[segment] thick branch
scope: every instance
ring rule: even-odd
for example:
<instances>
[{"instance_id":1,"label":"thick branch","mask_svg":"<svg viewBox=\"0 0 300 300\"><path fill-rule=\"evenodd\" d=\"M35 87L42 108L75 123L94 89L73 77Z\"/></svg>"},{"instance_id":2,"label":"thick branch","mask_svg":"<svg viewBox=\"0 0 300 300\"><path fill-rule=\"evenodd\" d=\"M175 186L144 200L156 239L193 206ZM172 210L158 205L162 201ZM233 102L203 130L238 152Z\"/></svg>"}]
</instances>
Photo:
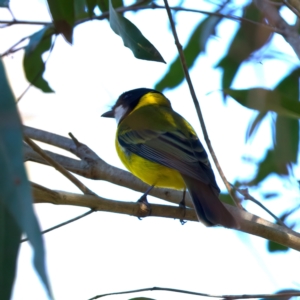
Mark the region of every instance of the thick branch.
<instances>
[{"instance_id":1,"label":"thick branch","mask_svg":"<svg viewBox=\"0 0 300 300\"><path fill-rule=\"evenodd\" d=\"M76 146L74 142L70 139L65 137L30 127L24 126L23 131L27 136L38 141L52 145L68 151L80 158L80 160L75 159L61 155L55 154L49 151L45 151L48 155L58 162L68 170L84 177L97 180L104 180L112 183L121 186L143 193L150 187L128 172L110 165L103 160L94 152L85 145ZM148 194L161 199L177 204L181 202L183 196L182 192L170 189L162 188L155 188ZM48 165L48 163L37 155L30 148L25 146L25 160L28 160ZM187 192L186 199L186 203L188 207L193 207L190 196Z\"/></svg>"},{"instance_id":2,"label":"thick branch","mask_svg":"<svg viewBox=\"0 0 300 300\"><path fill-rule=\"evenodd\" d=\"M49 144L54 145L69 151L77 156L82 160L77 160L48 152L49 156L54 156L60 159L63 166L64 160L68 163L72 163L72 168L77 170L78 175L81 171L86 175L90 175L90 178L105 180L135 190L143 192L147 189L146 185L129 173L109 165L100 158L90 149L85 145L78 142L74 143L71 139L43 131L24 126L24 132L30 137ZM33 188L34 198L36 203L48 203L81 206L103 211L125 214L140 217L144 217L145 213L141 208L140 203L109 200L101 197L86 195L81 195L64 192L53 191L36 185ZM272 223L246 212L226 204L227 209L231 212L241 225L241 231L256 235L264 238L269 239L297 250L300 250L300 235L289 229ZM186 209L185 214L182 208L174 206L158 205L151 205L151 216L180 219L184 219L192 221L197 221L196 215L193 209ZM177 191L166 189L153 189L150 195L175 203L179 203L182 198L182 193ZM39 162L46 163L39 158ZM190 206L193 207L190 200Z\"/></svg>"},{"instance_id":3,"label":"thick branch","mask_svg":"<svg viewBox=\"0 0 300 300\"><path fill-rule=\"evenodd\" d=\"M33 189L33 194L35 203L50 203L60 205L72 205L86 207L96 210L129 215L139 217L146 217L139 203L135 202L128 202L105 199L101 197L86 195L82 195L58 191L52 191L34 186ZM226 205L227 209L231 212L238 221L241 226L239 230L245 232L268 239L294 249L300 251L300 234L297 233L287 228L269 222L261 218L232 206ZM181 207L151 204L151 216L178 219L182 219L192 221L198 221L194 209L186 209L185 213Z\"/></svg>"}]
</instances>

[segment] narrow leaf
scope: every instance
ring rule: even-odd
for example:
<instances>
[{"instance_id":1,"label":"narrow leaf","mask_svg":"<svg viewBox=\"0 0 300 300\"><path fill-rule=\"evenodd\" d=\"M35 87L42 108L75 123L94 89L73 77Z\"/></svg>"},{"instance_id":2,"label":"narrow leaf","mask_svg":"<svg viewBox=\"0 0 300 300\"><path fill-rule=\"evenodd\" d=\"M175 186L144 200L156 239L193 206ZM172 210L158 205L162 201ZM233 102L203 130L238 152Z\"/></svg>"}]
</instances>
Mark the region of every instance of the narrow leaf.
<instances>
[{"instance_id":1,"label":"narrow leaf","mask_svg":"<svg viewBox=\"0 0 300 300\"><path fill-rule=\"evenodd\" d=\"M98 7L99 7L103 14L104 11L105 12L109 11L109 0L96 0L97 2ZM113 0L113 7L115 8L122 7L124 6L123 1L124 0Z\"/></svg>"},{"instance_id":2,"label":"narrow leaf","mask_svg":"<svg viewBox=\"0 0 300 300\"><path fill-rule=\"evenodd\" d=\"M10 216L7 222L11 223L13 227L11 233L12 241L4 247L9 247L15 245L19 238L16 242L16 239L19 235L16 224L20 231L26 234L33 248L34 256L34 264L35 268L48 291L51 297L51 293L45 266L45 252L38 222L34 213L30 186L26 174L23 162L23 150L21 123L16 107L13 95L6 78L5 70L1 58L0 61L0 201L2 205ZM15 246L13 249L14 257L17 250ZM11 264L9 272L14 272ZM12 224L12 217L15 224Z\"/></svg>"},{"instance_id":3,"label":"narrow leaf","mask_svg":"<svg viewBox=\"0 0 300 300\"><path fill-rule=\"evenodd\" d=\"M275 127L276 131L275 132L275 155L276 153L278 163L280 163L288 165L292 163L296 163L297 161L298 150L299 138L299 122L298 120L285 117L278 116L276 120Z\"/></svg>"},{"instance_id":4,"label":"narrow leaf","mask_svg":"<svg viewBox=\"0 0 300 300\"><path fill-rule=\"evenodd\" d=\"M268 113L263 112L259 112L253 120L249 123L246 135L246 141L248 141L252 136L258 129L258 128L263 120L267 114Z\"/></svg>"},{"instance_id":5,"label":"narrow leaf","mask_svg":"<svg viewBox=\"0 0 300 300\"><path fill-rule=\"evenodd\" d=\"M73 36L73 30L75 22L75 14L74 1L77 1L75 0L47 0L49 9L53 20L53 22L57 32L62 34L69 43L72 44Z\"/></svg>"},{"instance_id":6,"label":"narrow leaf","mask_svg":"<svg viewBox=\"0 0 300 300\"><path fill-rule=\"evenodd\" d=\"M257 185L265 179L271 174L275 173L281 175L288 175L289 173L289 169L287 165L282 163L280 163L282 162L277 160L277 156L274 151L273 149L269 150L264 158L258 165L258 169L257 173L254 178L249 182L248 183L249 186Z\"/></svg>"},{"instance_id":7,"label":"narrow leaf","mask_svg":"<svg viewBox=\"0 0 300 300\"><path fill-rule=\"evenodd\" d=\"M218 24L222 18L215 16L209 16L199 23L196 27L183 51L186 59L187 67L190 69L194 64L198 56L203 52L204 52L208 41L211 36L215 34L215 29ZM181 61L178 55L174 61L173 61L164 77L156 84L155 89L159 90L163 90L167 88L174 88L180 84L184 79L184 74L182 68Z\"/></svg>"},{"instance_id":8,"label":"narrow leaf","mask_svg":"<svg viewBox=\"0 0 300 300\"><path fill-rule=\"evenodd\" d=\"M90 12L88 11L87 2L86 0L77 0L75 1L74 2L74 13L76 22L78 20L80 20L85 19L91 16L93 15L93 10L91 11L92 15L90 15Z\"/></svg>"},{"instance_id":9,"label":"narrow leaf","mask_svg":"<svg viewBox=\"0 0 300 300\"><path fill-rule=\"evenodd\" d=\"M288 117L282 116L277 116L275 127L275 153L277 157L278 162L288 165L292 163L296 163L298 154L299 138L299 121ZM286 99L293 101L295 106L299 104L299 84L300 68L296 68L277 85L275 89L280 95L284 95L283 101L287 101Z\"/></svg>"},{"instance_id":10,"label":"narrow leaf","mask_svg":"<svg viewBox=\"0 0 300 300\"><path fill-rule=\"evenodd\" d=\"M97 5L97 0L86 0L86 3L88 14L91 18L92 17L94 16L94 10Z\"/></svg>"},{"instance_id":11,"label":"narrow leaf","mask_svg":"<svg viewBox=\"0 0 300 300\"><path fill-rule=\"evenodd\" d=\"M43 78L43 74L45 70L45 65L42 58L43 53L49 50L51 46L52 36L54 32L54 28L51 26L45 26L45 27L31 36L28 44L25 49L25 53L23 63L26 78L31 84L40 89L44 92L49 93L54 91L49 87L47 81Z\"/></svg>"},{"instance_id":12,"label":"narrow leaf","mask_svg":"<svg viewBox=\"0 0 300 300\"><path fill-rule=\"evenodd\" d=\"M284 95L275 90L273 91L267 89L261 88L252 88L250 89L243 89L239 90L229 89L225 89L224 92L225 94L230 96L242 105L248 108L257 110L265 113L269 111L274 111L280 115L300 119L300 102L295 102L294 100L290 99L288 95Z\"/></svg>"},{"instance_id":13,"label":"narrow leaf","mask_svg":"<svg viewBox=\"0 0 300 300\"><path fill-rule=\"evenodd\" d=\"M271 252L286 252L290 249L288 247L272 241L268 241L267 246L268 251Z\"/></svg>"},{"instance_id":14,"label":"narrow leaf","mask_svg":"<svg viewBox=\"0 0 300 300\"><path fill-rule=\"evenodd\" d=\"M145 38L137 27L127 19L120 14L116 12L112 5L111 0L109 2L110 25L113 31L122 38L125 46L131 49L135 57L140 59L160 62L164 62L163 58L154 46Z\"/></svg>"},{"instance_id":15,"label":"narrow leaf","mask_svg":"<svg viewBox=\"0 0 300 300\"><path fill-rule=\"evenodd\" d=\"M219 63L216 67L221 67L223 71L222 85L223 89L229 88L240 66L245 60L249 58L251 54L258 50L268 42L273 33L270 29L262 25L264 18L263 14L258 10L255 4L252 2L244 8L243 13L242 19L240 23L240 27L232 41L227 54ZM251 20L257 23L251 23L245 20Z\"/></svg>"}]
</instances>

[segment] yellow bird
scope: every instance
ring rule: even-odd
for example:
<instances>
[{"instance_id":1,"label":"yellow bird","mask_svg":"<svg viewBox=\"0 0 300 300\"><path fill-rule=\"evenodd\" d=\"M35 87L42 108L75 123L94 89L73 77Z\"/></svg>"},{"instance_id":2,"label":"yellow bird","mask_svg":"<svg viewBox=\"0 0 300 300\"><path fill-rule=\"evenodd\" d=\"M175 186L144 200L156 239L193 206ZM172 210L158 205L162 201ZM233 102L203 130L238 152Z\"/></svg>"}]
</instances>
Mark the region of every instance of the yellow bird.
<instances>
[{"instance_id":1,"label":"yellow bird","mask_svg":"<svg viewBox=\"0 0 300 300\"><path fill-rule=\"evenodd\" d=\"M110 111L106 112L101 116L115 118L118 125L115 144L118 155L125 166L132 174L151 186L170 188L184 191L188 188L199 220L207 226L220 225L230 228L239 228L238 223L232 215L218 198L219 190L205 150L191 125L181 116L172 109L170 101L161 93L152 89L140 88L125 92L118 99Z\"/></svg>"}]
</instances>

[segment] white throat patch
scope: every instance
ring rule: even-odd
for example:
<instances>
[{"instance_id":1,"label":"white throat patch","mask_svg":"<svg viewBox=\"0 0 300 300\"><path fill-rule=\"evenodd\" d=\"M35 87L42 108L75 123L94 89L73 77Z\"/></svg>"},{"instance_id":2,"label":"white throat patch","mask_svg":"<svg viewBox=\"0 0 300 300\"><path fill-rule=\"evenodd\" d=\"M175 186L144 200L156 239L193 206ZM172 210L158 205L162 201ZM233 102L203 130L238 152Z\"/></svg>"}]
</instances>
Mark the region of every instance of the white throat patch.
<instances>
[{"instance_id":1,"label":"white throat patch","mask_svg":"<svg viewBox=\"0 0 300 300\"><path fill-rule=\"evenodd\" d=\"M127 112L128 111L128 107L125 108L123 105L119 105L121 106L117 106L114 111L114 115L117 123L118 125L119 122L124 116Z\"/></svg>"}]
</instances>

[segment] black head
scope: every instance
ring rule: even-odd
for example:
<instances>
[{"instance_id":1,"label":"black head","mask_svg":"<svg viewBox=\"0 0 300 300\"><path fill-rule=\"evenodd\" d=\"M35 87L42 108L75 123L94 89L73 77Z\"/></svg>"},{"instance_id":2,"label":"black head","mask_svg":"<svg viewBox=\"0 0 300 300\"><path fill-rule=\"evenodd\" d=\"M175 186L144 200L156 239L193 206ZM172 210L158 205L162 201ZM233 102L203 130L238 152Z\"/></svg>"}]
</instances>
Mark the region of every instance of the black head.
<instances>
[{"instance_id":1,"label":"black head","mask_svg":"<svg viewBox=\"0 0 300 300\"><path fill-rule=\"evenodd\" d=\"M126 107L129 107L129 110L132 110L138 103L141 97L150 92L155 93L160 93L157 91L152 89L144 88L140 88L132 90L122 93L124 94L121 94L114 106L115 107L122 105Z\"/></svg>"},{"instance_id":2,"label":"black head","mask_svg":"<svg viewBox=\"0 0 300 300\"><path fill-rule=\"evenodd\" d=\"M115 117L115 109L120 106L122 106L129 112L133 110L134 108L138 103L141 97L150 92L155 93L161 93L153 89L143 88L137 88L139 89L135 89L125 92L120 95L118 99L114 105L111 110L103 114L102 113L102 117Z\"/></svg>"}]
</instances>

